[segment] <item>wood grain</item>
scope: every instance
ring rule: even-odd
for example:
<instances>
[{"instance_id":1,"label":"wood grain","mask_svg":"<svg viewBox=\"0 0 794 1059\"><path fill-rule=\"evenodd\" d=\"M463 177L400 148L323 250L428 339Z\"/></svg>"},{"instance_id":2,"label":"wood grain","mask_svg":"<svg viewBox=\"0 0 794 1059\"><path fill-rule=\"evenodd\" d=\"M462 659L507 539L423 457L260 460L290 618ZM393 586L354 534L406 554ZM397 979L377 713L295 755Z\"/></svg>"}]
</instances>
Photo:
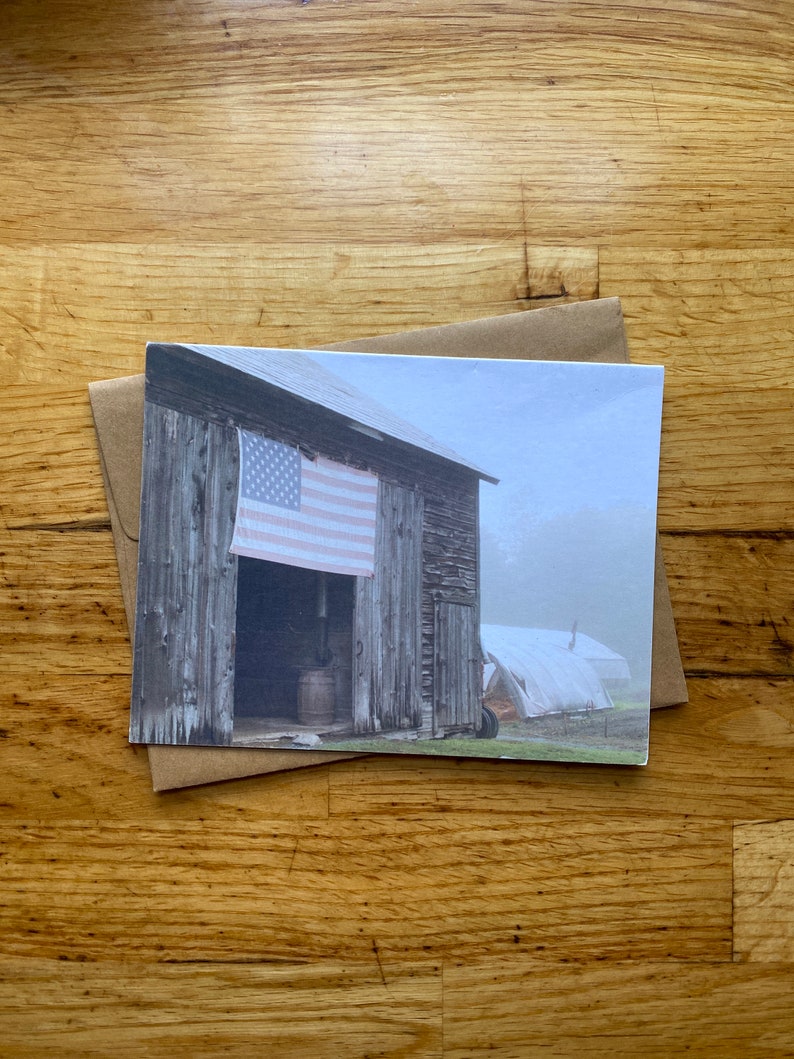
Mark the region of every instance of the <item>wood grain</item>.
<instances>
[{"instance_id":1,"label":"wood grain","mask_svg":"<svg viewBox=\"0 0 794 1059\"><path fill-rule=\"evenodd\" d=\"M3 9L0 157L0 402L0 741L1 1047L11 1055L226 1055L434 1057L612 1055L790 1055L793 918L790 851L794 810L792 353L794 253L791 3L569 4L439 0L432 6L329 0L184 4L163 0L8 0ZM307 346L602 296L621 297L633 360L666 366L659 520L691 702L653 715L647 768L379 757L155 795L144 754L127 743L130 651L86 391L88 381L141 372L146 340Z\"/></svg>"},{"instance_id":2,"label":"wood grain","mask_svg":"<svg viewBox=\"0 0 794 1059\"><path fill-rule=\"evenodd\" d=\"M794 1023L790 1003L791 969L789 964L750 968L712 964L644 965L640 971L636 964L581 964L551 970L530 957L482 962L472 966L459 963L445 972L445 999L456 1017L445 1021L445 1055L461 1059L488 1055L504 1059L551 1055L617 1056L634 1057L639 1053L663 1059L680 1054L704 1057L742 1054L755 1057L784 1056L789 1052Z\"/></svg>"},{"instance_id":3,"label":"wood grain","mask_svg":"<svg viewBox=\"0 0 794 1059\"><path fill-rule=\"evenodd\" d=\"M8 427L0 436L0 458L3 468L3 491L0 497L0 527L10 525L16 528L53 527L108 528L110 524L90 410L87 389L57 389L41 387L21 387L10 384L3 393Z\"/></svg>"},{"instance_id":4,"label":"wood grain","mask_svg":"<svg viewBox=\"0 0 794 1059\"><path fill-rule=\"evenodd\" d=\"M736 960L756 962L794 962L794 826L792 819L740 824L734 829L734 951Z\"/></svg>"},{"instance_id":5,"label":"wood grain","mask_svg":"<svg viewBox=\"0 0 794 1059\"><path fill-rule=\"evenodd\" d=\"M4 1050L16 1056L33 1056L51 1052L70 1057L106 1054L111 1040L113 1055L169 1057L179 1053L209 1059L220 1054L250 1054L253 1050L294 1059L304 1059L309 1041L313 1057L333 1059L354 1049L356 1054L377 1056L441 1055L441 969L425 959L410 965L384 967L374 949L364 964L345 960L316 963L275 959L262 963L168 965L113 959L99 963L5 958L0 965L0 1007L4 1028ZM36 1008L39 1012L34 1025L29 1013Z\"/></svg>"},{"instance_id":6,"label":"wood grain","mask_svg":"<svg viewBox=\"0 0 794 1059\"><path fill-rule=\"evenodd\" d=\"M79 531L7 531L0 536L0 560L3 582L0 598L0 626L3 666L6 673L28 671L34 662L39 671L105 674L130 671L131 653L111 535L106 531L80 529Z\"/></svg>"},{"instance_id":7,"label":"wood grain","mask_svg":"<svg viewBox=\"0 0 794 1059\"><path fill-rule=\"evenodd\" d=\"M744 4L717 11L710 3L687 3L682 10L649 8L638 0L599 6L507 3L439 4L431 14L383 0L372 11L324 0L235 5L234 13L205 8L181 18L162 0L136 8L127 2L112 9L16 5L4 48L10 74L5 90L4 142L17 163L5 179L4 228L13 239L29 239L46 222L43 240L122 238L132 230L148 240L181 240L186 229L220 240L241 236L254 243L273 235L315 244L334 240L342 229L358 238L415 243L434 235L500 240L526 221L533 242L746 246L785 240L791 220L781 191L791 180L788 96L791 48L784 0L756 9Z\"/></svg>"},{"instance_id":8,"label":"wood grain","mask_svg":"<svg viewBox=\"0 0 794 1059\"><path fill-rule=\"evenodd\" d=\"M261 792L250 782L240 781L160 794L153 793L145 749L128 744L130 678L28 674L14 679L14 689L0 692L1 740L4 768L0 777L0 821L15 827L34 821L56 823L83 820L97 824L113 820L130 824L147 820L170 821L177 829L180 820L205 822L208 842L220 821L239 822L262 815ZM267 804L274 818L328 817L328 777L325 769L274 774L268 787Z\"/></svg>"},{"instance_id":9,"label":"wood grain","mask_svg":"<svg viewBox=\"0 0 794 1059\"><path fill-rule=\"evenodd\" d=\"M159 962L370 959L374 938L383 960L410 958L420 953L465 959L526 949L548 959L729 960L731 955L731 830L728 823L707 819L638 820L616 814L572 828L562 814L503 816L489 825L462 815L402 817L398 812L365 818L279 820L262 812L256 820L227 823L223 843L208 843L206 822L182 818L178 824L95 824L84 821L2 827L2 841L9 858L3 947L8 955L89 960L113 959L122 929L126 958ZM25 884L35 869L36 885Z\"/></svg>"},{"instance_id":10,"label":"wood grain","mask_svg":"<svg viewBox=\"0 0 794 1059\"><path fill-rule=\"evenodd\" d=\"M508 240L495 245L479 242L429 240L421 245L396 246L389 242L357 243L347 235L308 250L301 240L264 240L254 247L235 239L225 243L190 240L164 246L148 242L6 245L0 249L4 280L0 296L0 362L8 383L84 386L92 380L142 372L146 341L300 347L522 310L590 298L597 292L597 248L527 246L520 225Z\"/></svg>"},{"instance_id":11,"label":"wood grain","mask_svg":"<svg viewBox=\"0 0 794 1059\"><path fill-rule=\"evenodd\" d=\"M790 425L794 416L790 338L794 324L794 255L788 247L747 249L653 250L602 248L599 261L600 294L620 297L634 360L666 363L666 405L660 491L660 522L663 528L705 530L722 529L775 531L789 528L794 514L794 495L791 488L794 462Z\"/></svg>"},{"instance_id":12,"label":"wood grain","mask_svg":"<svg viewBox=\"0 0 794 1059\"><path fill-rule=\"evenodd\" d=\"M794 580L791 576L794 541L787 535L691 535L685 534L664 537L663 544L685 670L690 674L792 675L794 662L794 643L790 629L791 603Z\"/></svg>"}]
</instances>

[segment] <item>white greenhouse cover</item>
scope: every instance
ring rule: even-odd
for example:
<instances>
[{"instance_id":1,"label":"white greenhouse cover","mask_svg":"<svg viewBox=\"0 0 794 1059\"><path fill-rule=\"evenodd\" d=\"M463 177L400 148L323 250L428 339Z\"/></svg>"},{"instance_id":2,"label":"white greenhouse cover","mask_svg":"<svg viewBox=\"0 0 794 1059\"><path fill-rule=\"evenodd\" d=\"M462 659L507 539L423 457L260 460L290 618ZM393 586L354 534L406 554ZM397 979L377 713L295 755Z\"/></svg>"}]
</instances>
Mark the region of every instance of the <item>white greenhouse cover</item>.
<instances>
[{"instance_id":1,"label":"white greenhouse cover","mask_svg":"<svg viewBox=\"0 0 794 1059\"><path fill-rule=\"evenodd\" d=\"M593 638L577 631L575 635L570 631L528 628L519 630L527 642L535 642L539 644L552 645L568 650L573 638L574 644L572 649L573 654L589 662L602 680L629 680L631 676L628 662L624 657ZM492 626L491 628L507 628Z\"/></svg>"},{"instance_id":2,"label":"white greenhouse cover","mask_svg":"<svg viewBox=\"0 0 794 1059\"><path fill-rule=\"evenodd\" d=\"M481 625L481 639L487 662L484 673L484 690L502 678L521 718L567 711L610 708L613 703L594 664L576 650L570 650L571 634L554 631L490 625ZM595 641L577 634L576 647L584 640L583 651L588 640L604 651L609 651ZM628 668L621 656L608 652L624 663L627 676Z\"/></svg>"}]
</instances>

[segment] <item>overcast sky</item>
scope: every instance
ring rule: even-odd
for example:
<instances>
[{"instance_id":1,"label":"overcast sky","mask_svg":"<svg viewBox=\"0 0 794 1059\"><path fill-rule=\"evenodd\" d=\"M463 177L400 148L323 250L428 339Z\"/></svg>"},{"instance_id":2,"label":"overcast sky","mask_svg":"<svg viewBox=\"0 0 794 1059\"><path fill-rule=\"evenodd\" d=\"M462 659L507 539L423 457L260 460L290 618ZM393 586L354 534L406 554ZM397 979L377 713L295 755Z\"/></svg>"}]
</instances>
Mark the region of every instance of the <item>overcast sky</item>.
<instances>
[{"instance_id":1,"label":"overcast sky","mask_svg":"<svg viewBox=\"0 0 794 1059\"><path fill-rule=\"evenodd\" d=\"M509 539L512 523L529 513L539 519L584 508L607 509L634 505L655 511L656 503L663 368L643 366L461 358L442 358L311 352L310 357L497 478L501 484L481 483L481 526Z\"/></svg>"}]
</instances>

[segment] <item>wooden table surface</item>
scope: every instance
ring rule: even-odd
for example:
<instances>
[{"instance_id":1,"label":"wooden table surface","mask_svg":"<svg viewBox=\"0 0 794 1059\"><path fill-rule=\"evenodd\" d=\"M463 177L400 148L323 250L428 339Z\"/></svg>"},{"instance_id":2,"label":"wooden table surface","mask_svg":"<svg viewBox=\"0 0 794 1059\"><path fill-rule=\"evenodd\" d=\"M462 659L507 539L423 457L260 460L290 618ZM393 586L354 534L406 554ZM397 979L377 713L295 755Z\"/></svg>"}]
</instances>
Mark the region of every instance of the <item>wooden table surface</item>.
<instances>
[{"instance_id":1,"label":"wooden table surface","mask_svg":"<svg viewBox=\"0 0 794 1059\"><path fill-rule=\"evenodd\" d=\"M794 297L794 3L630 2L299 0L5 0L0 39L0 250L2 677L0 1053L8 1055L367 1057L794 1055L794 446L792 440ZM146 339L301 346L600 297L620 296L634 360L667 366L659 521L691 703L654 713L647 769L443 760L366 759L166 794L152 793L145 753L126 742L131 656L86 389L89 381L140 372Z\"/></svg>"}]
</instances>

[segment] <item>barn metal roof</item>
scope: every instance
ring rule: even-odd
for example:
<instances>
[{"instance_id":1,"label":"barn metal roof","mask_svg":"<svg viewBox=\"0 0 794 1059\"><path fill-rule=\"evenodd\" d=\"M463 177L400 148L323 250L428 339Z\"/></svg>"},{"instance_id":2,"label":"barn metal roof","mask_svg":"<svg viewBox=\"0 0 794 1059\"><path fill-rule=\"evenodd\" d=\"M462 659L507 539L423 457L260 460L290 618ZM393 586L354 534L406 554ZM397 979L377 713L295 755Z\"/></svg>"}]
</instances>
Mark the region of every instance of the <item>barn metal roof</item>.
<instances>
[{"instance_id":1,"label":"barn metal roof","mask_svg":"<svg viewBox=\"0 0 794 1059\"><path fill-rule=\"evenodd\" d=\"M303 399L328 409L348 419L351 424L423 450L467 468L485 480L496 484L498 480L453 450L408 422L318 364L306 351L265 348L199 345L189 344L185 348L241 371Z\"/></svg>"}]
</instances>

